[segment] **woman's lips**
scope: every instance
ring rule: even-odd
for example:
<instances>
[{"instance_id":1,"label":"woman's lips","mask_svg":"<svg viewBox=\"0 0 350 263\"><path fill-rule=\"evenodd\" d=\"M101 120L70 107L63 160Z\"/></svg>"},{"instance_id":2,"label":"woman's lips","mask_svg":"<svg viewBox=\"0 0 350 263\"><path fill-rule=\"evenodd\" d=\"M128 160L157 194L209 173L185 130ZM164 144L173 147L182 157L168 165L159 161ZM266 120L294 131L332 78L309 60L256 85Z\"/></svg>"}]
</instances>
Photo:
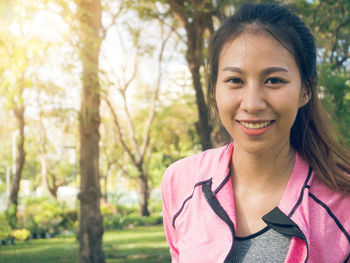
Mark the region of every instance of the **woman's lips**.
<instances>
[{"instance_id":1,"label":"woman's lips","mask_svg":"<svg viewBox=\"0 0 350 263\"><path fill-rule=\"evenodd\" d=\"M238 123L240 124L242 131L248 135L255 136L260 135L264 133L270 128L274 121L275 120L239 120Z\"/></svg>"}]
</instances>

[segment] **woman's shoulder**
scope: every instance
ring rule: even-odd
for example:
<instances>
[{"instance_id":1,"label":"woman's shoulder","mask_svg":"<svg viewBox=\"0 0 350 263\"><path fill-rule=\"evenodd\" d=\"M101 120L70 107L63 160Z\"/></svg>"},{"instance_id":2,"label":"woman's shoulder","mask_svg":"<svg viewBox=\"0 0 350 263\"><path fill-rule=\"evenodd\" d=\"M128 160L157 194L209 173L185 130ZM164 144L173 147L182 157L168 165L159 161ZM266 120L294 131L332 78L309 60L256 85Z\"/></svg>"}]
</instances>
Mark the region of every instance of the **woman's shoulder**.
<instances>
[{"instance_id":1,"label":"woman's shoulder","mask_svg":"<svg viewBox=\"0 0 350 263\"><path fill-rule=\"evenodd\" d=\"M308 193L309 198L312 200L311 203L315 207L317 207L323 211L339 224L342 224L349 232L350 230L350 193L346 192L338 191L329 187L317 176L315 176L310 184L310 187Z\"/></svg>"},{"instance_id":2,"label":"woman's shoulder","mask_svg":"<svg viewBox=\"0 0 350 263\"><path fill-rule=\"evenodd\" d=\"M164 176L171 174L180 174L184 173L186 174L190 173L195 174L200 174L199 171L206 170L211 170L208 168L218 165L223 161L224 155L230 148L230 144L217 148L213 149L209 149L200 153L187 157L178 160L170 165L166 170Z\"/></svg>"},{"instance_id":3,"label":"woman's shoulder","mask_svg":"<svg viewBox=\"0 0 350 263\"><path fill-rule=\"evenodd\" d=\"M232 156L229 154L230 148L230 144L222 147L207 150L203 152L181 159L175 162L168 167L165 172L162 179L162 189L167 188L167 191L176 191L180 188L186 192L192 191L192 190L195 185L205 181L213 177L215 171L228 164L228 159Z\"/></svg>"},{"instance_id":4,"label":"woman's shoulder","mask_svg":"<svg viewBox=\"0 0 350 263\"><path fill-rule=\"evenodd\" d=\"M208 150L182 159L175 162L168 167L163 175L161 187L163 202L166 206L169 214L174 215L183 204L192 197L195 191L199 189L201 185L222 173L220 171L226 170L231 157L230 150L230 145L222 147Z\"/></svg>"},{"instance_id":5,"label":"woman's shoulder","mask_svg":"<svg viewBox=\"0 0 350 263\"><path fill-rule=\"evenodd\" d=\"M339 190L334 189L324 183L324 182L320 177L319 175L315 174L314 174L309 185L309 190L310 194L313 194L318 196L323 199L332 201L335 198L341 200L343 200L350 203L350 193L348 190L347 192Z\"/></svg>"}]
</instances>

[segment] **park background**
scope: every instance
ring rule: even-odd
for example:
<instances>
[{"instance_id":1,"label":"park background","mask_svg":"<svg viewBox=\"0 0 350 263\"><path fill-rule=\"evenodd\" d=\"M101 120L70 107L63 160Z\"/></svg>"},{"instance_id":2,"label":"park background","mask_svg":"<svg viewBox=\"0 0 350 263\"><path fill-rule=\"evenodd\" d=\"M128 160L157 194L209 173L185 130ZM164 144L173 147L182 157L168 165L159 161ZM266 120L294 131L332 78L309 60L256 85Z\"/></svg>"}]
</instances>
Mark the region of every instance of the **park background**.
<instances>
[{"instance_id":1,"label":"park background","mask_svg":"<svg viewBox=\"0 0 350 263\"><path fill-rule=\"evenodd\" d=\"M0 248L0 262L100 262L171 262L162 228L160 183L162 175L168 165L179 159L222 144L228 138L220 127L211 117L206 98L206 64L208 40L225 16L232 13L244 2L286 4L304 20L316 37L318 51L319 95L339 133L344 137L343 144L350 143L350 2L346 0L288 0L284 1L170 0L0 0Z\"/></svg>"}]
</instances>

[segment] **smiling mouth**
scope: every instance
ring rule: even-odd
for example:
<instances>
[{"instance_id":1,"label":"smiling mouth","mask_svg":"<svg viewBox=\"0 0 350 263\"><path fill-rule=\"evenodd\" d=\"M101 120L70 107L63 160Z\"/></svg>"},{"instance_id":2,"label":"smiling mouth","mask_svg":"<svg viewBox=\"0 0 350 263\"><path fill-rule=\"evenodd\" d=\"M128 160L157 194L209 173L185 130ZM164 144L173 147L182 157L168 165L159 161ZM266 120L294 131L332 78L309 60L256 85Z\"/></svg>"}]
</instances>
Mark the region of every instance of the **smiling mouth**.
<instances>
[{"instance_id":1,"label":"smiling mouth","mask_svg":"<svg viewBox=\"0 0 350 263\"><path fill-rule=\"evenodd\" d=\"M270 125L273 121L266 121L258 122L256 121L252 122L246 121L237 121L244 127L250 129L259 129L264 128Z\"/></svg>"}]
</instances>

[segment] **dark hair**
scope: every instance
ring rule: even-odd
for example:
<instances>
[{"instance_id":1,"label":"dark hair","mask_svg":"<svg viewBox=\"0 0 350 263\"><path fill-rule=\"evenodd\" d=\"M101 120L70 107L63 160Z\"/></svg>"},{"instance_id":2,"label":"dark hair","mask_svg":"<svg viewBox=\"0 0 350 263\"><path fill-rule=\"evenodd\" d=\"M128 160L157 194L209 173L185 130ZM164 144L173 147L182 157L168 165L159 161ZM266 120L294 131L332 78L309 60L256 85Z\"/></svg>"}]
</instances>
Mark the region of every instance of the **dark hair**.
<instances>
[{"instance_id":1,"label":"dark hair","mask_svg":"<svg viewBox=\"0 0 350 263\"><path fill-rule=\"evenodd\" d=\"M209 45L208 72L208 102L217 117L217 108L215 98L215 89L218 73L219 56L225 44L233 40L243 33L249 31L255 33L262 33L267 34L272 37L289 50L294 57L300 73L301 79L309 94L310 100L305 106L299 109L296 119L291 129L290 139L291 147L295 149L309 164L314 170L316 175L330 187L336 190L350 192L350 153L333 138L334 131L328 117L318 98L317 89L318 78L316 68L316 61L317 55L314 38L312 34L301 19L282 6L266 4L244 4L234 15L225 20L221 26L214 34Z\"/></svg>"}]
</instances>

